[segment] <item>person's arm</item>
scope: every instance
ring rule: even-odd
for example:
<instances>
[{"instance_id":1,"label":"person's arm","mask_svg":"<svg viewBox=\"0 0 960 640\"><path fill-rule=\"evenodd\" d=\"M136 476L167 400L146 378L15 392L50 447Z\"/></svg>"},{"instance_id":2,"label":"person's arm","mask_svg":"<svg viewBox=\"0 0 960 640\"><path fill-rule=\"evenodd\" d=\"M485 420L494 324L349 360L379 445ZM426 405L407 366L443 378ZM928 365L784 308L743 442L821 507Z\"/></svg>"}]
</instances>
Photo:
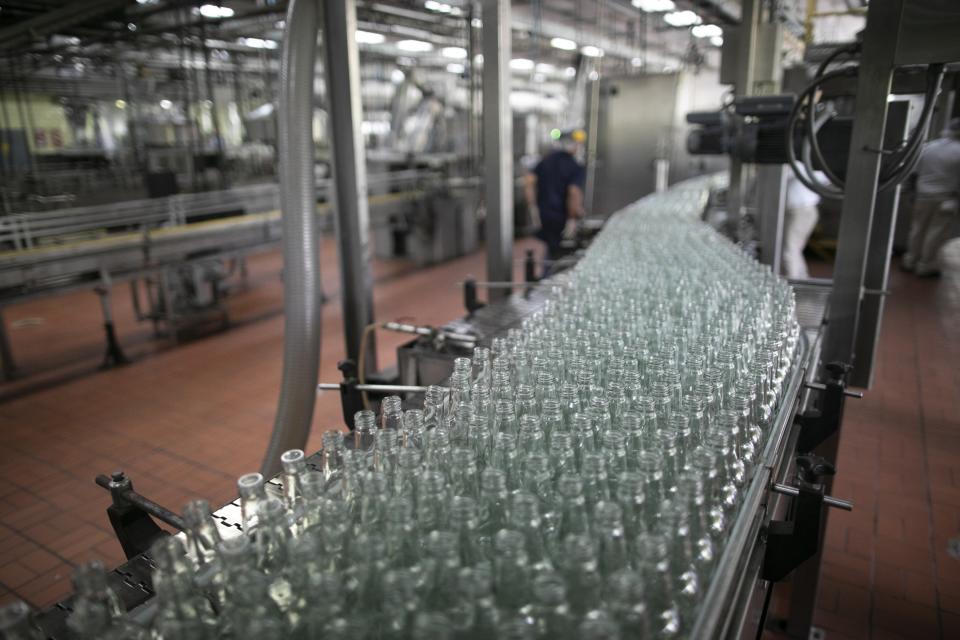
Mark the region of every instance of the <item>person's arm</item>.
<instances>
[{"instance_id":1,"label":"person's arm","mask_svg":"<svg viewBox=\"0 0 960 640\"><path fill-rule=\"evenodd\" d=\"M578 184L573 184L568 187L566 202L567 202L567 211L569 219L578 219L585 216L584 203L584 193Z\"/></svg>"},{"instance_id":2,"label":"person's arm","mask_svg":"<svg viewBox=\"0 0 960 640\"><path fill-rule=\"evenodd\" d=\"M537 206L537 175L532 172L528 172L526 175L524 187L525 195L525 199L528 207L532 209Z\"/></svg>"}]
</instances>

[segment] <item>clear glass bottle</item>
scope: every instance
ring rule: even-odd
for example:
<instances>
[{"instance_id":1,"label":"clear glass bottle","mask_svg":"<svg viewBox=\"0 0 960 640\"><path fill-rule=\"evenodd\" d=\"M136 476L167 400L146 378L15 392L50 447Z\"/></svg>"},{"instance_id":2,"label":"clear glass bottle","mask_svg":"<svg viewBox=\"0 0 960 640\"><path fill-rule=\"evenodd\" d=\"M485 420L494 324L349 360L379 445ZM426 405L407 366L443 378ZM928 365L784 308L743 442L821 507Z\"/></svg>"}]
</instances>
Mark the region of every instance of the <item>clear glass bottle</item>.
<instances>
[{"instance_id":1,"label":"clear glass bottle","mask_svg":"<svg viewBox=\"0 0 960 640\"><path fill-rule=\"evenodd\" d=\"M6 640L43 640L45 636L33 620L32 612L27 604L19 600L0 607L0 635Z\"/></svg>"},{"instance_id":2,"label":"clear glass bottle","mask_svg":"<svg viewBox=\"0 0 960 640\"><path fill-rule=\"evenodd\" d=\"M106 636L114 622L123 616L124 611L117 596L108 586L106 572L102 563L93 561L79 566L74 572L72 580L76 596L73 605L73 610L67 621L68 628L78 637L85 640L95 640Z\"/></svg>"},{"instance_id":3,"label":"clear glass bottle","mask_svg":"<svg viewBox=\"0 0 960 640\"><path fill-rule=\"evenodd\" d=\"M498 606L509 611L517 611L529 602L529 557L527 551L527 541L521 532L510 529L501 529L494 537L494 554L493 558L494 574L494 591Z\"/></svg>"},{"instance_id":4,"label":"clear glass bottle","mask_svg":"<svg viewBox=\"0 0 960 640\"><path fill-rule=\"evenodd\" d=\"M186 525L188 538L198 563L203 564L208 562L214 557L216 545L220 542L221 536L213 520L209 504L206 500L198 499L188 502L183 509L183 518Z\"/></svg>"},{"instance_id":5,"label":"clear glass bottle","mask_svg":"<svg viewBox=\"0 0 960 640\"><path fill-rule=\"evenodd\" d=\"M258 513L261 503L267 499L264 477L259 473L248 473L239 477L237 484L241 505L242 523L245 531L249 530L256 526L258 519Z\"/></svg>"}]
</instances>

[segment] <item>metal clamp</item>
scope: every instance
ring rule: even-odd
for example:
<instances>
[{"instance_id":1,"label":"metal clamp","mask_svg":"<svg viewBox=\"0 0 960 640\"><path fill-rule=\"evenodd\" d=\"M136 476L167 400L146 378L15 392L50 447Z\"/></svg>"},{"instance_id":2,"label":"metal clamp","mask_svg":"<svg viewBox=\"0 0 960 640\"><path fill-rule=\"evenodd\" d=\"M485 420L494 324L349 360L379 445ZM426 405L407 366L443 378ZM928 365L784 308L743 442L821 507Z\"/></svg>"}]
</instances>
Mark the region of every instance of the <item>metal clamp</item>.
<instances>
[{"instance_id":1,"label":"metal clamp","mask_svg":"<svg viewBox=\"0 0 960 640\"><path fill-rule=\"evenodd\" d=\"M824 366L829 376L825 383L810 383L807 387L820 392L819 407L809 409L795 418L801 427L797 443L797 450L801 452L810 452L838 430L843 418L844 403L847 396L858 397L856 392L846 392L846 377L851 369L849 364L838 362L832 362Z\"/></svg>"},{"instance_id":2,"label":"metal clamp","mask_svg":"<svg viewBox=\"0 0 960 640\"><path fill-rule=\"evenodd\" d=\"M158 526L153 517L182 531L186 529L186 524L179 515L133 490L132 481L121 471L115 471L109 478L101 474L95 478L96 484L110 491L113 503L107 508L108 517L115 534L127 558L131 559L149 550L156 540L170 534Z\"/></svg>"},{"instance_id":3,"label":"metal clamp","mask_svg":"<svg viewBox=\"0 0 960 640\"><path fill-rule=\"evenodd\" d=\"M803 385L809 389L820 391L827 391L827 386L821 383L808 382ZM843 393L846 397L850 397L858 399L862 399L864 396L863 392L853 391L844 388Z\"/></svg>"}]
</instances>

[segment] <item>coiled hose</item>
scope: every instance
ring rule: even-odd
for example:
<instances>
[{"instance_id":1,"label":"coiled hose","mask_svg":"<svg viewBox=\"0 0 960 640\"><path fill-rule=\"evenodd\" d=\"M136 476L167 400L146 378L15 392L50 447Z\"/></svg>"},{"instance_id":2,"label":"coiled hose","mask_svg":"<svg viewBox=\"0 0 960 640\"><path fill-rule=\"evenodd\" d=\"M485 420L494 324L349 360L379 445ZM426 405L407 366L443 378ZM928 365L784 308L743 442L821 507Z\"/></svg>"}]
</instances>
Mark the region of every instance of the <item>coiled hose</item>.
<instances>
[{"instance_id":1,"label":"coiled hose","mask_svg":"<svg viewBox=\"0 0 960 640\"><path fill-rule=\"evenodd\" d=\"M319 253L315 212L316 200L314 169L314 146L312 133L314 78L319 21L317 0L291 0L286 16L280 73L279 126L279 153L285 317L282 381L274 427L262 465L262 472L267 478L279 471L281 454L286 450L305 447L310 430L315 402L320 353L321 303L319 281Z\"/></svg>"}]
</instances>

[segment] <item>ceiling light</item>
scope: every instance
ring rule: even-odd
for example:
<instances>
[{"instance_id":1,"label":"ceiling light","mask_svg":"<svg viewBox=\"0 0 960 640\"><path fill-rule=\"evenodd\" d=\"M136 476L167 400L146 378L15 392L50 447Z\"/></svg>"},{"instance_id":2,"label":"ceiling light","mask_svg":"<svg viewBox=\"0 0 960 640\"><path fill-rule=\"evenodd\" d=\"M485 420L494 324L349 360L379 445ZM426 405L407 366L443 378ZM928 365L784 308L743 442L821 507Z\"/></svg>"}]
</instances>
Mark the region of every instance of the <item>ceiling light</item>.
<instances>
[{"instance_id":1,"label":"ceiling light","mask_svg":"<svg viewBox=\"0 0 960 640\"><path fill-rule=\"evenodd\" d=\"M471 23L471 27L476 28L481 28L482 26L482 19L478 18L472 18Z\"/></svg>"},{"instance_id":2,"label":"ceiling light","mask_svg":"<svg viewBox=\"0 0 960 640\"><path fill-rule=\"evenodd\" d=\"M422 53L431 51L434 47L431 43L419 40L409 39L397 42L397 48L403 51L410 52L417 52Z\"/></svg>"},{"instance_id":3,"label":"ceiling light","mask_svg":"<svg viewBox=\"0 0 960 640\"><path fill-rule=\"evenodd\" d=\"M361 30L357 30L355 33L356 42L359 44L382 44L387 38L382 34Z\"/></svg>"},{"instance_id":4,"label":"ceiling light","mask_svg":"<svg viewBox=\"0 0 960 640\"><path fill-rule=\"evenodd\" d=\"M587 45L581 48L581 52L584 56L591 57L601 57L604 55L604 51L600 48L592 45Z\"/></svg>"},{"instance_id":5,"label":"ceiling light","mask_svg":"<svg viewBox=\"0 0 960 640\"><path fill-rule=\"evenodd\" d=\"M456 74L463 74L465 70L464 65L459 63L450 63L446 65L446 70L451 73Z\"/></svg>"},{"instance_id":6,"label":"ceiling light","mask_svg":"<svg viewBox=\"0 0 960 640\"><path fill-rule=\"evenodd\" d=\"M238 44L256 49L268 49L272 50L278 48L278 42L268 39L250 37L242 38L244 37L238 39Z\"/></svg>"},{"instance_id":7,"label":"ceiling light","mask_svg":"<svg viewBox=\"0 0 960 640\"><path fill-rule=\"evenodd\" d=\"M723 45L724 41L723 37L719 36L715 36L710 38L710 42L713 46L720 47Z\"/></svg>"},{"instance_id":8,"label":"ceiling light","mask_svg":"<svg viewBox=\"0 0 960 640\"><path fill-rule=\"evenodd\" d=\"M403 71L399 69L393 69L390 74L390 79L392 83L398 84L402 83L405 79L405 75Z\"/></svg>"},{"instance_id":9,"label":"ceiling light","mask_svg":"<svg viewBox=\"0 0 960 640\"><path fill-rule=\"evenodd\" d=\"M576 68L571 66L570 67L566 67L564 70L564 74L568 77L572 77L576 76L577 72Z\"/></svg>"},{"instance_id":10,"label":"ceiling light","mask_svg":"<svg viewBox=\"0 0 960 640\"><path fill-rule=\"evenodd\" d=\"M693 11L686 10L684 11L678 11L665 14L663 19L670 25L676 27L688 27L702 22L701 18Z\"/></svg>"},{"instance_id":11,"label":"ceiling light","mask_svg":"<svg viewBox=\"0 0 960 640\"><path fill-rule=\"evenodd\" d=\"M441 13L451 13L452 9L451 5L433 0L427 0L424 3L424 8L430 11Z\"/></svg>"},{"instance_id":12,"label":"ceiling light","mask_svg":"<svg viewBox=\"0 0 960 640\"><path fill-rule=\"evenodd\" d=\"M444 47L441 51L442 56L447 58L456 59L466 59L468 55L467 49L460 47Z\"/></svg>"},{"instance_id":13,"label":"ceiling light","mask_svg":"<svg viewBox=\"0 0 960 640\"><path fill-rule=\"evenodd\" d=\"M555 37L550 40L551 46L558 49L565 50L569 51L576 50L578 44L572 40L560 37Z\"/></svg>"},{"instance_id":14,"label":"ceiling light","mask_svg":"<svg viewBox=\"0 0 960 640\"><path fill-rule=\"evenodd\" d=\"M632 67L641 67L645 64L644 63L643 59L639 57L635 57L630 60Z\"/></svg>"},{"instance_id":15,"label":"ceiling light","mask_svg":"<svg viewBox=\"0 0 960 640\"><path fill-rule=\"evenodd\" d=\"M539 73L551 73L556 70L554 65L546 63L538 63L536 66L536 71Z\"/></svg>"},{"instance_id":16,"label":"ceiling light","mask_svg":"<svg viewBox=\"0 0 960 640\"><path fill-rule=\"evenodd\" d=\"M166 110L171 108L172 107L172 103L170 100L166 99L161 99L163 100L160 100L159 104L161 108Z\"/></svg>"},{"instance_id":17,"label":"ceiling light","mask_svg":"<svg viewBox=\"0 0 960 640\"><path fill-rule=\"evenodd\" d=\"M522 71L528 71L534 69L535 65L533 61L529 59L521 58L515 58L510 61L510 67L515 70Z\"/></svg>"},{"instance_id":18,"label":"ceiling light","mask_svg":"<svg viewBox=\"0 0 960 640\"><path fill-rule=\"evenodd\" d=\"M632 5L648 13L673 11L675 8L675 3L671 0L632 0Z\"/></svg>"},{"instance_id":19,"label":"ceiling light","mask_svg":"<svg viewBox=\"0 0 960 640\"><path fill-rule=\"evenodd\" d=\"M707 24L705 25L696 25L691 29L693 36L700 38L704 38L722 36L723 32L722 28L720 26L713 24Z\"/></svg>"},{"instance_id":20,"label":"ceiling light","mask_svg":"<svg viewBox=\"0 0 960 640\"><path fill-rule=\"evenodd\" d=\"M212 4L205 4L200 7L198 11L201 16L212 19L231 18L234 14L234 10L230 8Z\"/></svg>"},{"instance_id":21,"label":"ceiling light","mask_svg":"<svg viewBox=\"0 0 960 640\"><path fill-rule=\"evenodd\" d=\"M116 108L121 110L125 109L127 104L125 100L121 99L116 99L115 104Z\"/></svg>"}]
</instances>

